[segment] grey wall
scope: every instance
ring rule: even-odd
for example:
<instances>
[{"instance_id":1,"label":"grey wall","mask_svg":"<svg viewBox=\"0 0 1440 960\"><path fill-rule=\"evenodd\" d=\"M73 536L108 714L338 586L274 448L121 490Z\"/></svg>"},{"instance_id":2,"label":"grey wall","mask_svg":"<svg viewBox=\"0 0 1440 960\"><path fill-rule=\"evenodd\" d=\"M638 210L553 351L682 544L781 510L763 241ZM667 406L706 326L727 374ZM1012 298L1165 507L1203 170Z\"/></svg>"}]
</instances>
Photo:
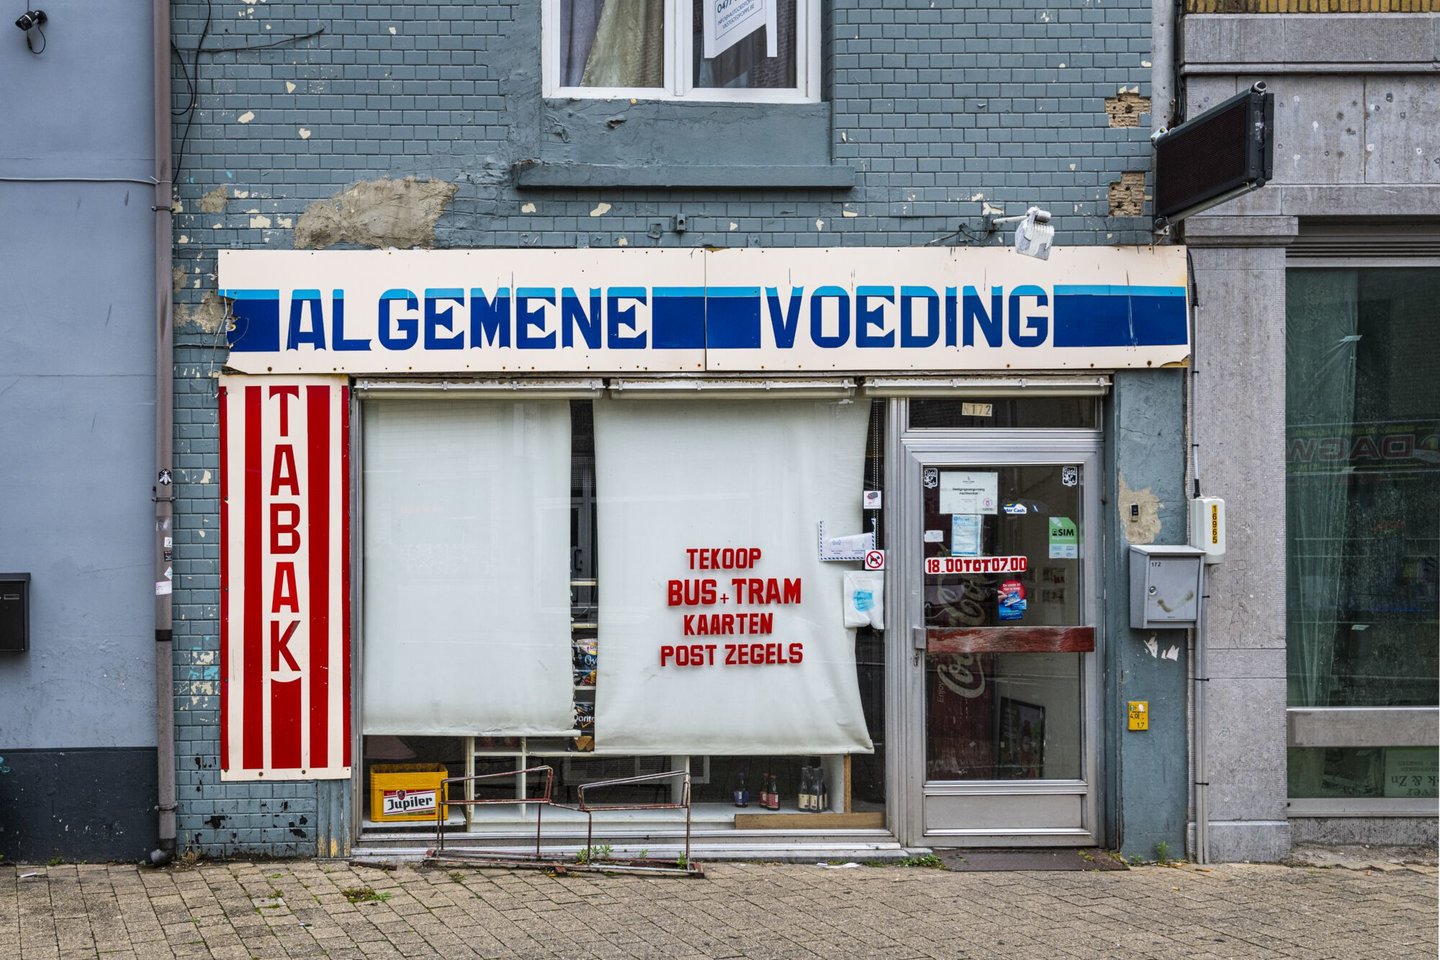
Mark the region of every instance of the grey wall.
<instances>
[{"instance_id":1,"label":"grey wall","mask_svg":"<svg viewBox=\"0 0 1440 960\"><path fill-rule=\"evenodd\" d=\"M1286 249L1310 217L1415 223L1440 211L1440 158L1434 134L1440 119L1440 80L1432 73L1440 38L1440 16L1395 15L1190 16L1184 22L1186 81L1191 116L1263 78L1276 97L1275 176L1271 184L1186 222L1197 296L1196 397L1199 471L1204 495L1226 497L1229 520L1229 556L1210 579L1211 710L1209 723L1212 847L1215 859L1274 860L1288 855L1293 826L1286 820L1284 415ZM1297 842L1408 842L1418 835L1411 820L1296 821Z\"/></svg>"},{"instance_id":2,"label":"grey wall","mask_svg":"<svg viewBox=\"0 0 1440 960\"><path fill-rule=\"evenodd\" d=\"M1186 541L1186 511L1184 447L1184 370L1117 372L1107 411L1107 490L1104 508L1106 549L1104 569L1106 597L1102 606L1106 643L1103 717L1113 761L1108 772L1106 802L1110 844L1127 855L1144 859L1185 855L1190 762L1187 674L1192 660L1186 630L1137 631L1129 627L1129 545L1134 544L1178 544ZM1127 704L1134 699L1148 702L1150 730L1127 730Z\"/></svg>"},{"instance_id":3,"label":"grey wall","mask_svg":"<svg viewBox=\"0 0 1440 960\"><path fill-rule=\"evenodd\" d=\"M0 138L0 424L0 569L32 573L31 650L24 654L0 654L0 752L11 771L0 774L0 854L98 857L139 855L153 846L155 759L151 469L154 433L152 252L153 189L141 182L153 175L149 11L95 0L51 7L45 52L32 56L14 26L0 34L0 90L4 90L6 135Z\"/></svg>"}]
</instances>

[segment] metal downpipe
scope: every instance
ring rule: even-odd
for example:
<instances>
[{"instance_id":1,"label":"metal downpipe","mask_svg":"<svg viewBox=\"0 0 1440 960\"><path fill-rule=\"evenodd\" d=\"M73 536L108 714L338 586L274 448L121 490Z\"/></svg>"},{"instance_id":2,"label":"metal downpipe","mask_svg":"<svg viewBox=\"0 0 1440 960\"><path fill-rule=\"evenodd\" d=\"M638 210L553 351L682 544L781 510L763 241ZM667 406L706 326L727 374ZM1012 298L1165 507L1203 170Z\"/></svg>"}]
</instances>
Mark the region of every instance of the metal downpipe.
<instances>
[{"instance_id":1,"label":"metal downpipe","mask_svg":"<svg viewBox=\"0 0 1440 960\"><path fill-rule=\"evenodd\" d=\"M176 853L176 789L174 718L174 682L172 633L173 483L172 460L173 448L172 197L172 158L169 0L152 0L153 136L155 175L153 248L155 313L155 470L152 491L154 506L154 569L158 848L151 853L151 861L157 865L171 861Z\"/></svg>"}]
</instances>

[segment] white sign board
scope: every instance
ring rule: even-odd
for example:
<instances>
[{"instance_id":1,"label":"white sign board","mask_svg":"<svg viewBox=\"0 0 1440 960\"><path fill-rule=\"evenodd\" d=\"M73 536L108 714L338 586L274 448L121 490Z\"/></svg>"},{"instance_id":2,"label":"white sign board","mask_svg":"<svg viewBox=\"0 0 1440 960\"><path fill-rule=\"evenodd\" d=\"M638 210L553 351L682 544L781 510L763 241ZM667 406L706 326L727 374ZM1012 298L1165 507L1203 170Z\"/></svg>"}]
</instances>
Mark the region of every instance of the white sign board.
<instances>
[{"instance_id":1,"label":"white sign board","mask_svg":"<svg viewBox=\"0 0 1440 960\"><path fill-rule=\"evenodd\" d=\"M1147 368L1182 362L1189 356L1185 250L1181 247L1075 247L1056 250L1048 262L1022 257L1005 248L630 249L379 251L220 251L219 292L232 303L229 367L244 373L445 374L506 373L988 371Z\"/></svg>"}]
</instances>

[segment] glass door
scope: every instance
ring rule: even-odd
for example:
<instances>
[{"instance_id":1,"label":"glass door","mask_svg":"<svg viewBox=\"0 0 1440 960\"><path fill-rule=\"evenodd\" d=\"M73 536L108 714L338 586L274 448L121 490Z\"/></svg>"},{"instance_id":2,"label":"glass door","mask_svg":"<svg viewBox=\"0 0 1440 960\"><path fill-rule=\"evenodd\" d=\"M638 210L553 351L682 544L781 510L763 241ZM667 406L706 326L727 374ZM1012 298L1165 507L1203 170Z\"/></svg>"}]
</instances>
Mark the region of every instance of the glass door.
<instances>
[{"instance_id":1,"label":"glass door","mask_svg":"<svg viewBox=\"0 0 1440 960\"><path fill-rule=\"evenodd\" d=\"M934 846L1096 844L1096 784L1097 683L1092 532L1086 528L1097 514L1090 499L1098 459L1093 449L1047 450L1042 454L996 449L966 456L958 440L910 450L906 526L907 621L912 653L910 687L912 790L909 841Z\"/></svg>"}]
</instances>

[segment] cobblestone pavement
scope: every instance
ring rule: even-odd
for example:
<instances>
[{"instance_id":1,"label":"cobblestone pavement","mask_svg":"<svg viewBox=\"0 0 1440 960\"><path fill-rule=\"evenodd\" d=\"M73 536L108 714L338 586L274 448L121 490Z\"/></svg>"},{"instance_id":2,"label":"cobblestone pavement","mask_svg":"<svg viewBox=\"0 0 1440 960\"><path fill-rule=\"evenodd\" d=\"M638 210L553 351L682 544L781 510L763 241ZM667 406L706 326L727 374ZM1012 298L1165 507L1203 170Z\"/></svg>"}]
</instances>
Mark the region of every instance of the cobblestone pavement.
<instances>
[{"instance_id":1,"label":"cobblestone pavement","mask_svg":"<svg viewBox=\"0 0 1440 960\"><path fill-rule=\"evenodd\" d=\"M1323 868L1262 865L1144 866L1125 872L957 873L901 866L822 869L815 865L728 863L706 865L706 879L680 879L404 866L389 871L337 862L213 862L158 870L125 865L0 866L0 959L96 958L248 960L252 958L488 957L625 958L1151 958L1426 958L1437 957L1437 868L1383 864Z\"/></svg>"}]
</instances>

